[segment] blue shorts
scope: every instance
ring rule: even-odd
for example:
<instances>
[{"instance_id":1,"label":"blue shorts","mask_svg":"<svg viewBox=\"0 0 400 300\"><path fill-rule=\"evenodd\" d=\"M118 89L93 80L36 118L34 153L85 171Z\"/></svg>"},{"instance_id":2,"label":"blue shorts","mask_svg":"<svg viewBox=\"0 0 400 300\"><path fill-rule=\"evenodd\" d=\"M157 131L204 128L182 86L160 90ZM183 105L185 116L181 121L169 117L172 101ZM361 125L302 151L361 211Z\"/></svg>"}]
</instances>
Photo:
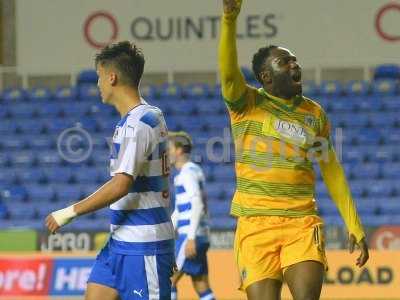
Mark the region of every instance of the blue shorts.
<instances>
[{"instance_id":1,"label":"blue shorts","mask_svg":"<svg viewBox=\"0 0 400 300\"><path fill-rule=\"evenodd\" d=\"M97 257L87 283L95 283L113 288L118 291L121 300L151 300L155 299L170 300L171 292L171 283L170 278L172 275L174 263L174 258L173 254L145 255L125 255L114 253L110 250L107 244L100 252Z\"/></svg>"},{"instance_id":2,"label":"blue shorts","mask_svg":"<svg viewBox=\"0 0 400 300\"><path fill-rule=\"evenodd\" d=\"M191 276L196 276L208 274L207 252L210 245L208 239L204 237L196 237L196 249L197 253L196 257L188 260L185 256L185 249L186 245L187 237L186 235L179 235L176 241L175 246L175 253L178 270L182 272Z\"/></svg>"}]
</instances>

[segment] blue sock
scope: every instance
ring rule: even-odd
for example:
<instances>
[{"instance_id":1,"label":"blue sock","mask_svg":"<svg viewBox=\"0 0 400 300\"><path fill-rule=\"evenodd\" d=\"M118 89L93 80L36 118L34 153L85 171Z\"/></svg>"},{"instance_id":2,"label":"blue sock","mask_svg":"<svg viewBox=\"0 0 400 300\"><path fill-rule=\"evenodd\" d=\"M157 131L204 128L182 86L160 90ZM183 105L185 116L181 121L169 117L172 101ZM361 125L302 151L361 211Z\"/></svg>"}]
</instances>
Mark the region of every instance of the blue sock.
<instances>
[{"instance_id":1,"label":"blue sock","mask_svg":"<svg viewBox=\"0 0 400 300\"><path fill-rule=\"evenodd\" d=\"M211 289L208 289L202 293L199 294L200 300L215 300L215 298Z\"/></svg>"},{"instance_id":2,"label":"blue sock","mask_svg":"<svg viewBox=\"0 0 400 300\"><path fill-rule=\"evenodd\" d=\"M171 287L171 300L177 300L177 288L175 287Z\"/></svg>"}]
</instances>

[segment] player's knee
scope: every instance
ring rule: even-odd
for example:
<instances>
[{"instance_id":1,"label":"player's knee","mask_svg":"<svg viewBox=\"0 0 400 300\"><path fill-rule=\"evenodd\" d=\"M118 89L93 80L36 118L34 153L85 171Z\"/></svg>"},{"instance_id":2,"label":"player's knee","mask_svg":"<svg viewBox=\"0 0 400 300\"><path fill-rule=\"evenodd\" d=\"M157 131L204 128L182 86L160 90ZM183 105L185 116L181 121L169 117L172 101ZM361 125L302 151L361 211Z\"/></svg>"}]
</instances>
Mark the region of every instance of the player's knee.
<instances>
[{"instance_id":1,"label":"player's knee","mask_svg":"<svg viewBox=\"0 0 400 300\"><path fill-rule=\"evenodd\" d=\"M294 300L319 300L320 298L320 293L316 291L312 290L303 289L303 290L296 292L294 296Z\"/></svg>"}]
</instances>

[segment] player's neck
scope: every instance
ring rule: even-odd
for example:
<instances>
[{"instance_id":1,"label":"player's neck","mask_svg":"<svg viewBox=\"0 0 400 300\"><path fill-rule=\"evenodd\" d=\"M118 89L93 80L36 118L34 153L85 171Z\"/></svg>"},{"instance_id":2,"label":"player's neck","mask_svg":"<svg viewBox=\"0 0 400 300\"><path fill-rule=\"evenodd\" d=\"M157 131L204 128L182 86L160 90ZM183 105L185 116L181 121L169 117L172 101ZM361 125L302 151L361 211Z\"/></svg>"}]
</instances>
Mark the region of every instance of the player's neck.
<instances>
[{"instance_id":1,"label":"player's neck","mask_svg":"<svg viewBox=\"0 0 400 300\"><path fill-rule=\"evenodd\" d=\"M288 101L293 99L293 97L286 95L284 95L275 89L270 86L264 86L263 88L266 93L277 98L282 99Z\"/></svg>"},{"instance_id":2,"label":"player's neck","mask_svg":"<svg viewBox=\"0 0 400 300\"><path fill-rule=\"evenodd\" d=\"M177 159L175 163L175 165L176 169L180 170L188 161L189 163L189 157L185 156L184 156L177 158Z\"/></svg>"},{"instance_id":3,"label":"player's neck","mask_svg":"<svg viewBox=\"0 0 400 300\"><path fill-rule=\"evenodd\" d=\"M127 89L121 89L121 91L115 95L115 100L114 105L118 112L120 113L121 117L125 116L128 112L141 103L141 99L140 95L138 91L133 89L128 88L130 89L125 88Z\"/></svg>"}]
</instances>

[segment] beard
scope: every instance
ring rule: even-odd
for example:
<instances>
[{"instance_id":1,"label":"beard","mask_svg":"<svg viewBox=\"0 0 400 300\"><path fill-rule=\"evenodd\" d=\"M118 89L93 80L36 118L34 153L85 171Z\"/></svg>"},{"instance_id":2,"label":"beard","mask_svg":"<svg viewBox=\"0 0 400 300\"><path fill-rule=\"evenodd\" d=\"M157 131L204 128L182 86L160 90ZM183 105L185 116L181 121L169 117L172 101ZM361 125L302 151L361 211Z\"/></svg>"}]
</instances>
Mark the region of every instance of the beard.
<instances>
[{"instance_id":1,"label":"beard","mask_svg":"<svg viewBox=\"0 0 400 300\"><path fill-rule=\"evenodd\" d=\"M273 86L272 90L275 96L277 96L286 99L291 99L296 96L302 94L302 87L301 83L298 83L293 80L291 75L288 73L275 73L273 79Z\"/></svg>"}]
</instances>

